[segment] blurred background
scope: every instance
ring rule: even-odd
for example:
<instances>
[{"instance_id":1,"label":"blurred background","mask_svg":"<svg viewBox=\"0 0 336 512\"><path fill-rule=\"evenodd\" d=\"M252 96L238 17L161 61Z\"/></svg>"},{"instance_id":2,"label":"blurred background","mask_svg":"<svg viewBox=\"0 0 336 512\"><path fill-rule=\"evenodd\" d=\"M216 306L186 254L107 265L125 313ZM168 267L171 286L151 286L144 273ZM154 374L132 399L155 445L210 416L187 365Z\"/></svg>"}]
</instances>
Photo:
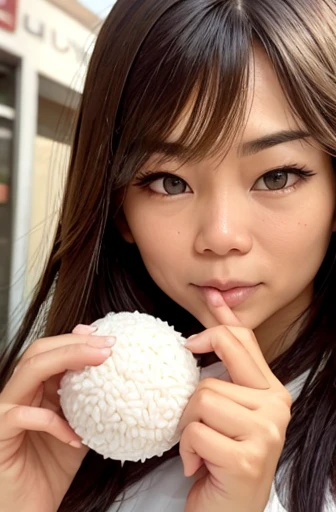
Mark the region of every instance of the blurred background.
<instances>
[{"instance_id":1,"label":"blurred background","mask_svg":"<svg viewBox=\"0 0 336 512\"><path fill-rule=\"evenodd\" d=\"M52 237L60 201L69 155L69 142L76 108L79 100L88 63L95 40L104 18L114 4L114 0L0 0L0 321L1 343L12 336L23 315L34 287L43 267Z\"/></svg>"}]
</instances>

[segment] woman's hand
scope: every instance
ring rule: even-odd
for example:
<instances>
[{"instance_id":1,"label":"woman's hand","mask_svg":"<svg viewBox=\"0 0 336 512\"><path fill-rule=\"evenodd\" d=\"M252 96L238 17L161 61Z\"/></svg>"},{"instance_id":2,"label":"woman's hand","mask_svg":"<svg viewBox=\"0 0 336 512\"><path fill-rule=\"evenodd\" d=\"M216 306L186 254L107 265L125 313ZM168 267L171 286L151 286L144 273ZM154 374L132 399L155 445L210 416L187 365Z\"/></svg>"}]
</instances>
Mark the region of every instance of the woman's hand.
<instances>
[{"instance_id":1,"label":"woman's hand","mask_svg":"<svg viewBox=\"0 0 336 512\"><path fill-rule=\"evenodd\" d=\"M0 512L53 512L57 510L88 450L63 418L57 392L61 378L66 370L80 370L89 365L95 366L101 364L111 353L106 337L90 336L94 329L87 326L77 326L72 334L42 339L33 343L24 354L10 379L0 395Z\"/></svg>"},{"instance_id":2,"label":"woman's hand","mask_svg":"<svg viewBox=\"0 0 336 512\"><path fill-rule=\"evenodd\" d=\"M194 337L188 344L188 348L194 353L205 353L214 351L223 362L231 377L232 383L212 378L203 379L188 404L181 419L180 426L182 433L180 444L180 451L186 476L194 475L199 469L198 479L191 489L184 512L263 512L266 507L278 461L284 445L286 430L290 419L291 397L289 393L271 371L262 354L254 335L251 330L238 326L239 323L225 304L216 314L224 324L226 319L235 327L229 327L222 325L211 328Z\"/></svg>"}]
</instances>

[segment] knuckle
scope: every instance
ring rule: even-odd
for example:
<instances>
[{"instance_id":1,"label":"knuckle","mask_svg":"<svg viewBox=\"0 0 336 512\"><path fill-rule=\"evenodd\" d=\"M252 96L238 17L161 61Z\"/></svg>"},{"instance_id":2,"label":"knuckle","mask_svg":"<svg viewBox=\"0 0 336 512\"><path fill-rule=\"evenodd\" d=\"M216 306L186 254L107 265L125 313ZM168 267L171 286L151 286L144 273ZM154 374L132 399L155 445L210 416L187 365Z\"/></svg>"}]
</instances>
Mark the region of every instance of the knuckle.
<instances>
[{"instance_id":1,"label":"knuckle","mask_svg":"<svg viewBox=\"0 0 336 512\"><path fill-rule=\"evenodd\" d=\"M196 398L197 406L203 411L208 409L211 405L213 401L213 392L208 388L203 388L198 391Z\"/></svg>"},{"instance_id":2,"label":"knuckle","mask_svg":"<svg viewBox=\"0 0 336 512\"><path fill-rule=\"evenodd\" d=\"M202 427L201 423L195 421L190 423L189 423L185 429L183 434L185 439L187 439L190 441L194 440L199 437L200 437L202 431Z\"/></svg>"},{"instance_id":3,"label":"knuckle","mask_svg":"<svg viewBox=\"0 0 336 512\"><path fill-rule=\"evenodd\" d=\"M200 391L207 389L213 389L216 383L216 379L215 379L211 377L206 377L208 378L204 378L199 384L197 390Z\"/></svg>"},{"instance_id":4,"label":"knuckle","mask_svg":"<svg viewBox=\"0 0 336 512\"><path fill-rule=\"evenodd\" d=\"M288 424L291 418L291 414L292 398L290 394L286 391L284 392L272 393L269 397L268 405L272 411L276 411L278 416L281 417L284 424Z\"/></svg>"},{"instance_id":5,"label":"knuckle","mask_svg":"<svg viewBox=\"0 0 336 512\"><path fill-rule=\"evenodd\" d=\"M244 451L241 455L238 460L238 468L239 474L250 479L254 480L258 480L262 475L265 463L265 456L263 450L259 447L250 447Z\"/></svg>"},{"instance_id":6,"label":"knuckle","mask_svg":"<svg viewBox=\"0 0 336 512\"><path fill-rule=\"evenodd\" d=\"M41 351L45 350L45 338L42 338L38 339L34 342L32 344L27 350L27 354L30 356L34 355L41 352Z\"/></svg>"},{"instance_id":7,"label":"knuckle","mask_svg":"<svg viewBox=\"0 0 336 512\"><path fill-rule=\"evenodd\" d=\"M288 409L292 406L293 400L291 394L285 389L271 393L271 401L272 399L275 407L280 407L285 405Z\"/></svg>"},{"instance_id":8,"label":"knuckle","mask_svg":"<svg viewBox=\"0 0 336 512\"><path fill-rule=\"evenodd\" d=\"M273 447L278 447L278 446L283 444L284 438L284 434L283 434L275 423L270 421L265 421L262 425L262 432L263 438L266 442L268 446Z\"/></svg>"},{"instance_id":9,"label":"knuckle","mask_svg":"<svg viewBox=\"0 0 336 512\"><path fill-rule=\"evenodd\" d=\"M182 433L179 445L179 452L183 457L183 454L190 451L190 445L196 444L201 434L201 424L197 422L190 422L185 428Z\"/></svg>"},{"instance_id":10,"label":"knuckle","mask_svg":"<svg viewBox=\"0 0 336 512\"><path fill-rule=\"evenodd\" d=\"M30 345L23 354L22 359L30 358L39 353L44 352L46 348L45 345L47 338L39 338L30 344Z\"/></svg>"},{"instance_id":11,"label":"knuckle","mask_svg":"<svg viewBox=\"0 0 336 512\"><path fill-rule=\"evenodd\" d=\"M280 401L281 401L290 409L293 404L293 399L290 393L285 389L278 393L277 392L277 396Z\"/></svg>"},{"instance_id":12,"label":"knuckle","mask_svg":"<svg viewBox=\"0 0 336 512\"><path fill-rule=\"evenodd\" d=\"M10 424L15 424L19 423L20 424L25 419L26 415L25 409L24 409L18 405L13 407L12 407L8 410L7 411L4 416L7 423Z\"/></svg>"}]
</instances>

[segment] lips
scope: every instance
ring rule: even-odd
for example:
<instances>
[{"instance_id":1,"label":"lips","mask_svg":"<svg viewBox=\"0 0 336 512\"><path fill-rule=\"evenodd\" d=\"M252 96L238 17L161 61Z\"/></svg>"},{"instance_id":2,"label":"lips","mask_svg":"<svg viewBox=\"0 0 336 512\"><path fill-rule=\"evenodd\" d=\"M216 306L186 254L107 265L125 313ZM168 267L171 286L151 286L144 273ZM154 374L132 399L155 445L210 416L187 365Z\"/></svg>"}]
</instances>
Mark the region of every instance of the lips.
<instances>
[{"instance_id":1,"label":"lips","mask_svg":"<svg viewBox=\"0 0 336 512\"><path fill-rule=\"evenodd\" d=\"M251 287L255 286L260 283L251 283L246 281L238 280L229 280L225 281L213 279L202 283L196 286L203 287L205 287L214 288L222 292L224 292L232 289L239 288Z\"/></svg>"},{"instance_id":2,"label":"lips","mask_svg":"<svg viewBox=\"0 0 336 512\"><path fill-rule=\"evenodd\" d=\"M225 282L213 281L209 281L201 285L196 285L206 303L210 306L217 307L221 300L224 300L227 305L231 308L239 306L254 294L262 283L253 284L240 281L229 281Z\"/></svg>"}]
</instances>

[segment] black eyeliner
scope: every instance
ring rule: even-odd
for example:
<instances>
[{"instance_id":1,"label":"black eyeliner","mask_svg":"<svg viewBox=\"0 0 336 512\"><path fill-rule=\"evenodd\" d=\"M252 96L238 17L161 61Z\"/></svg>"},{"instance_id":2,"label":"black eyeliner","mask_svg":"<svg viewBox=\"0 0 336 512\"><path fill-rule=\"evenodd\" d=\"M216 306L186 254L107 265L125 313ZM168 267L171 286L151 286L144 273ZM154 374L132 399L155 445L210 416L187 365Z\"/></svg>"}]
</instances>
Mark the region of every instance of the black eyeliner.
<instances>
[{"instance_id":1,"label":"black eyeliner","mask_svg":"<svg viewBox=\"0 0 336 512\"><path fill-rule=\"evenodd\" d=\"M276 172L284 172L290 174L295 174L299 176L303 179L309 178L310 177L316 175L316 173L311 170L308 169L304 166L298 166L294 164L290 164L290 165L281 166L270 170L265 173L257 179L265 178L264 177Z\"/></svg>"},{"instance_id":2,"label":"black eyeliner","mask_svg":"<svg viewBox=\"0 0 336 512\"><path fill-rule=\"evenodd\" d=\"M135 177L134 187L135 186L140 187L144 187L152 182L162 178L172 177L176 179L178 179L184 182L186 181L184 180L178 176L172 173L159 171L160 172L144 171L139 175Z\"/></svg>"},{"instance_id":3,"label":"black eyeliner","mask_svg":"<svg viewBox=\"0 0 336 512\"><path fill-rule=\"evenodd\" d=\"M144 187L148 185L154 181L164 178L171 177L178 179L184 182L186 181L182 178L181 178L175 174L167 172L161 171L144 171L134 178L134 186L140 187ZM273 173L278 172L284 172L298 175L300 178L305 179L315 175L316 173L308 169L304 166L300 166L300 167L295 164L289 164L291 165L280 166L267 171L258 178L258 180Z\"/></svg>"}]
</instances>

